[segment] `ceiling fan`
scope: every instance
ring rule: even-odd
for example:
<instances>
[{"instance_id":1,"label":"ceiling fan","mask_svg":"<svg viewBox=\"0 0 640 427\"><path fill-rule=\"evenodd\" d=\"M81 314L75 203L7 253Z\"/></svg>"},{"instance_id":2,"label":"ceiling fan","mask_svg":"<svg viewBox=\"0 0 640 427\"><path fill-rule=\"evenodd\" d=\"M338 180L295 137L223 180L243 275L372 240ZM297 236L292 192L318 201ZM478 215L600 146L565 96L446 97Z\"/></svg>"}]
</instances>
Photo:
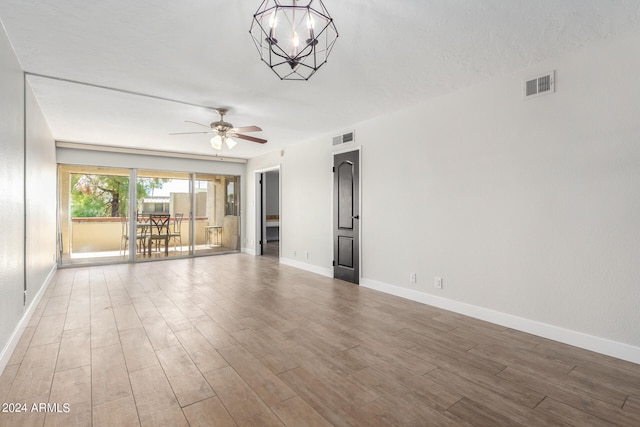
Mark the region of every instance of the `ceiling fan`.
<instances>
[{"instance_id":1,"label":"ceiling fan","mask_svg":"<svg viewBox=\"0 0 640 427\"><path fill-rule=\"evenodd\" d=\"M224 121L224 115L228 112L228 108L217 108L216 110L220 116L220 120L213 122L209 125L187 120L184 122L191 123L210 128L210 131L170 133L169 135L200 134L214 134L210 141L213 148L219 151L222 147L224 142L230 150L238 143L233 138L241 139L262 144L266 143L268 140L242 134L239 132L251 132L262 131L261 127L255 126L235 127L230 123Z\"/></svg>"}]
</instances>

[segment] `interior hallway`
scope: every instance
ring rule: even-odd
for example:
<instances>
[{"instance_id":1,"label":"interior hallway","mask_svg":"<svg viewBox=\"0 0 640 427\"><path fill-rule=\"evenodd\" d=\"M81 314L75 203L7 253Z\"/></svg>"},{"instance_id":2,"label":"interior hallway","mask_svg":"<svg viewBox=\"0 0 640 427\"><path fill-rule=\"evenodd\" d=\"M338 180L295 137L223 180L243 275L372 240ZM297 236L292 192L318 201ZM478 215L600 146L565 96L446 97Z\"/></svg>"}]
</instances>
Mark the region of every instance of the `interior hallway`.
<instances>
[{"instance_id":1,"label":"interior hallway","mask_svg":"<svg viewBox=\"0 0 640 427\"><path fill-rule=\"evenodd\" d=\"M0 413L0 426L48 425L83 426L290 425L423 425L638 425L640 414L640 365L625 362L279 264L273 258L234 254L225 256L58 270L0 380L0 402L47 403L69 404L69 413Z\"/></svg>"}]
</instances>

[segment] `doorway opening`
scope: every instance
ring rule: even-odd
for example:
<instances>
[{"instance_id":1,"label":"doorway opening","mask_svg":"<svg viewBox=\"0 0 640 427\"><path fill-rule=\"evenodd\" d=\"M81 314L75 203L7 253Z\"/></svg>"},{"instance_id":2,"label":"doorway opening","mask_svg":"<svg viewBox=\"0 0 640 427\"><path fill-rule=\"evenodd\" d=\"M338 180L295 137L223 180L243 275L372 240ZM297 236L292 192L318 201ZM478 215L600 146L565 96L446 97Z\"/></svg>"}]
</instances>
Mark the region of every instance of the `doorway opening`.
<instances>
[{"instance_id":1,"label":"doorway opening","mask_svg":"<svg viewBox=\"0 0 640 427\"><path fill-rule=\"evenodd\" d=\"M280 258L280 238L281 234L280 219L280 171L277 167L276 169L267 170L257 173L259 202L257 220L258 218L258 255L267 256L276 258Z\"/></svg>"}]
</instances>

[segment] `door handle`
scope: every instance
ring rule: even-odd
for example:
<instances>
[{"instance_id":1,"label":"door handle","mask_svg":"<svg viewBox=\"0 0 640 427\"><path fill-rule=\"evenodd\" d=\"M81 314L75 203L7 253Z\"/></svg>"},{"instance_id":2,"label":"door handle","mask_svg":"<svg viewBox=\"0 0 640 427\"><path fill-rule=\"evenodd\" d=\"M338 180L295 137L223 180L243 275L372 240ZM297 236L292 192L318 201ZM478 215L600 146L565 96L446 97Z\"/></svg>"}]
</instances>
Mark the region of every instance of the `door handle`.
<instances>
[{"instance_id":1,"label":"door handle","mask_svg":"<svg viewBox=\"0 0 640 427\"><path fill-rule=\"evenodd\" d=\"M352 219L359 219L359 215L354 215L356 216L352 216Z\"/></svg>"}]
</instances>

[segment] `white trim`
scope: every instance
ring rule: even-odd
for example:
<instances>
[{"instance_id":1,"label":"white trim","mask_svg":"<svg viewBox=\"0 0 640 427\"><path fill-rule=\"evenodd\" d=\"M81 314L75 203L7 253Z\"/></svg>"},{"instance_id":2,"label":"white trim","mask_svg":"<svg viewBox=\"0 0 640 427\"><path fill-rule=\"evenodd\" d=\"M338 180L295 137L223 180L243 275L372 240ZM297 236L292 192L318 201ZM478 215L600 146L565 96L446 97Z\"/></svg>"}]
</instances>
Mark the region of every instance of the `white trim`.
<instances>
[{"instance_id":1,"label":"white trim","mask_svg":"<svg viewBox=\"0 0 640 427\"><path fill-rule=\"evenodd\" d=\"M361 150L362 146L362 144L354 142L349 142L351 143L346 143L335 146L333 146L334 148L332 151L332 155L340 154L353 151L360 150ZM350 132L354 132L356 131L352 131Z\"/></svg>"},{"instance_id":2,"label":"white trim","mask_svg":"<svg viewBox=\"0 0 640 427\"><path fill-rule=\"evenodd\" d=\"M241 252L251 255L256 256L256 252L255 248L245 247L241 249Z\"/></svg>"},{"instance_id":3,"label":"white trim","mask_svg":"<svg viewBox=\"0 0 640 427\"><path fill-rule=\"evenodd\" d=\"M61 141L56 141L56 147L103 152L107 152L162 157L212 161L235 163L247 163L247 159L230 157L224 157L213 155L206 155L167 151L143 149L92 144Z\"/></svg>"},{"instance_id":4,"label":"white trim","mask_svg":"<svg viewBox=\"0 0 640 427\"><path fill-rule=\"evenodd\" d=\"M53 265L49 273L45 279L40 289L29 306L24 312L22 317L9 339L4 348L0 354L0 375L2 374L18 344L25 330L31 319L32 315L42 298L52 279L57 269L57 265Z\"/></svg>"},{"instance_id":5,"label":"white trim","mask_svg":"<svg viewBox=\"0 0 640 427\"><path fill-rule=\"evenodd\" d=\"M360 285L364 287L454 312L514 329L581 348L635 363L640 364L640 347L606 339L516 316L432 295L362 277Z\"/></svg>"},{"instance_id":6,"label":"white trim","mask_svg":"<svg viewBox=\"0 0 640 427\"><path fill-rule=\"evenodd\" d=\"M262 173L271 171L280 170L281 166L282 165L278 164L273 166L272 166L254 170L254 173Z\"/></svg>"},{"instance_id":7,"label":"white trim","mask_svg":"<svg viewBox=\"0 0 640 427\"><path fill-rule=\"evenodd\" d=\"M276 165L254 170L254 224L255 228L254 237L255 235L253 249L251 252L247 251L247 253L252 253L255 256L259 256L259 238L263 235L263 231L260 226L262 217L266 214L262 210L261 202L262 200L262 194L258 194L259 183L260 177L263 173L273 171L278 171L279 178L278 181L279 186L278 191L280 223L279 232L279 241L282 242L282 170L282 164L278 164ZM282 247L280 243L279 248L280 253ZM266 240L266 231L263 236Z\"/></svg>"},{"instance_id":8,"label":"white trim","mask_svg":"<svg viewBox=\"0 0 640 427\"><path fill-rule=\"evenodd\" d=\"M333 278L333 270L330 268L325 268L305 263L287 258L282 258L282 257L278 260L281 264L296 268L327 277Z\"/></svg>"}]
</instances>

